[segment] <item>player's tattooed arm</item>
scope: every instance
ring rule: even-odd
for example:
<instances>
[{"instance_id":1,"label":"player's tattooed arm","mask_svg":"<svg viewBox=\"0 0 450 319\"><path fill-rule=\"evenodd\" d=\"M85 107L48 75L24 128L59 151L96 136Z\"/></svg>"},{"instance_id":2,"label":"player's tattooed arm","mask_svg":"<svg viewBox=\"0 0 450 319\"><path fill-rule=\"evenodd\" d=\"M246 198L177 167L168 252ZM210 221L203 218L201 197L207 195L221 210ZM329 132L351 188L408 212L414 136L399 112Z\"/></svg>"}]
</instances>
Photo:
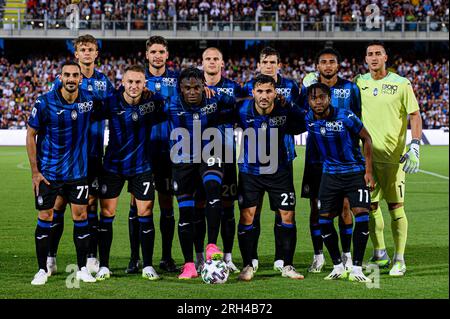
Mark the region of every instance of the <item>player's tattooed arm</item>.
<instances>
[{"instance_id":1,"label":"player's tattooed arm","mask_svg":"<svg viewBox=\"0 0 450 319\"><path fill-rule=\"evenodd\" d=\"M38 197L39 193L39 185L43 180L45 184L50 185L46 178L39 172L37 164L37 149L36 138L38 131L32 127L28 126L27 130L26 143L26 147L29 160L32 173L32 180L33 190Z\"/></svg>"},{"instance_id":2,"label":"player's tattooed arm","mask_svg":"<svg viewBox=\"0 0 450 319\"><path fill-rule=\"evenodd\" d=\"M359 133L360 138L363 142L363 146L364 156L366 161L365 174L364 178L365 178L366 185L369 187L370 191L374 191L373 190L375 186L375 182L373 178L372 169L372 140L370 135L367 130L363 127L362 127Z\"/></svg>"}]
</instances>

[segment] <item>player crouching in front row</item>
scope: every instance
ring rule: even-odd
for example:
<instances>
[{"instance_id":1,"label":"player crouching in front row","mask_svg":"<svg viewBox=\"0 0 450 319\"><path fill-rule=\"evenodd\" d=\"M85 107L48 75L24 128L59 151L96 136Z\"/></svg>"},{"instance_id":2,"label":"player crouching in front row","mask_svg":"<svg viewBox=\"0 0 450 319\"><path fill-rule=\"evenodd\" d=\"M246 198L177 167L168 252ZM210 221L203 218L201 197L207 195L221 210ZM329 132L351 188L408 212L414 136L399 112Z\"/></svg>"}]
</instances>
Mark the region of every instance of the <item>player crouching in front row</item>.
<instances>
[{"instance_id":1,"label":"player crouching in front row","mask_svg":"<svg viewBox=\"0 0 450 319\"><path fill-rule=\"evenodd\" d=\"M319 192L319 222L323 240L330 254L334 265L334 270L324 279L329 280L349 277L349 281L366 282L372 281L362 273L362 263L369 235L369 224L370 192L374 187L374 180L372 174L372 141L370 135L356 115L349 110L336 108L331 105L331 93L329 87L321 83L315 83L308 88L308 99L311 109L305 117L308 133L319 151L324 162ZM342 211L343 198L348 198L352 212L355 217L355 228L353 234L353 244L354 252L353 267L349 275L342 264L338 243L338 237L332 220ZM363 142L364 156L362 156L359 145L360 138Z\"/></svg>"}]
</instances>

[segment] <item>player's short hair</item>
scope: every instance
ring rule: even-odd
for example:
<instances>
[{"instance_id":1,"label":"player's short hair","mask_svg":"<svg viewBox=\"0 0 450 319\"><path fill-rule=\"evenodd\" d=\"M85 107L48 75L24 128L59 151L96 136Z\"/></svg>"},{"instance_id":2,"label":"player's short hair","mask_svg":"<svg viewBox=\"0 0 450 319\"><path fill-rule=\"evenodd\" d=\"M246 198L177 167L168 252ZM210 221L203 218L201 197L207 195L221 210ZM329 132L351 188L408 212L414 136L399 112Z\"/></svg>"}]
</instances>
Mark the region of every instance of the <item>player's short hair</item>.
<instances>
[{"instance_id":1,"label":"player's short hair","mask_svg":"<svg viewBox=\"0 0 450 319\"><path fill-rule=\"evenodd\" d=\"M81 75L81 68L79 64L76 62L71 60L69 61L64 62L61 66L61 73L63 69L66 66L76 66L79 70Z\"/></svg>"},{"instance_id":2,"label":"player's short hair","mask_svg":"<svg viewBox=\"0 0 450 319\"><path fill-rule=\"evenodd\" d=\"M192 78L200 80L203 84L205 82L204 75L204 74L202 71L195 67L188 67L190 68L183 69L181 72L179 76L178 83L178 89L180 89L180 85L183 80L186 79Z\"/></svg>"},{"instance_id":3,"label":"player's short hair","mask_svg":"<svg viewBox=\"0 0 450 319\"><path fill-rule=\"evenodd\" d=\"M314 95L316 90L319 89L325 93L331 98L331 91L329 87L326 84L318 82L313 84L308 87L307 92L308 98L313 95Z\"/></svg>"},{"instance_id":4,"label":"player's short hair","mask_svg":"<svg viewBox=\"0 0 450 319\"><path fill-rule=\"evenodd\" d=\"M318 65L321 56L325 54L330 54L335 56L337 60L337 63L340 63L341 59L341 56L337 50L333 48L329 47L330 48L325 48L320 51L316 56L315 60Z\"/></svg>"},{"instance_id":5,"label":"player's short hair","mask_svg":"<svg viewBox=\"0 0 450 319\"><path fill-rule=\"evenodd\" d=\"M85 35L80 36L74 40L74 46L76 51L78 49L76 48L80 45L87 43L91 43L95 45L96 47L96 49L98 49L98 45L97 41L95 37L89 34L85 34Z\"/></svg>"},{"instance_id":6,"label":"player's short hair","mask_svg":"<svg viewBox=\"0 0 450 319\"><path fill-rule=\"evenodd\" d=\"M266 47L262 49L260 53L260 61L265 57L273 55L277 56L277 62L279 63L281 59L279 52L275 49L271 47Z\"/></svg>"},{"instance_id":7,"label":"player's short hair","mask_svg":"<svg viewBox=\"0 0 450 319\"><path fill-rule=\"evenodd\" d=\"M261 74L259 74L255 77L254 82L254 88L259 85L264 84L270 83L274 88L276 87L276 83L273 77L267 75Z\"/></svg>"},{"instance_id":8,"label":"player's short hair","mask_svg":"<svg viewBox=\"0 0 450 319\"><path fill-rule=\"evenodd\" d=\"M219 53L221 56L223 60L223 54L221 50L216 47L209 47L205 49L202 54L202 59L203 57L203 56L206 51L213 50L219 52Z\"/></svg>"},{"instance_id":9,"label":"player's short hair","mask_svg":"<svg viewBox=\"0 0 450 319\"><path fill-rule=\"evenodd\" d=\"M164 37L160 36L151 36L146 42L146 50L147 50L154 44L158 44L163 45L166 49L168 52L168 42Z\"/></svg>"},{"instance_id":10,"label":"player's short hair","mask_svg":"<svg viewBox=\"0 0 450 319\"><path fill-rule=\"evenodd\" d=\"M129 71L138 72L144 74L145 77L145 69L142 65L138 64L133 64L135 65L131 65L126 68L124 74Z\"/></svg>"},{"instance_id":11,"label":"player's short hair","mask_svg":"<svg viewBox=\"0 0 450 319\"><path fill-rule=\"evenodd\" d=\"M382 46L384 50L386 53L387 55L387 51L388 52L384 43L385 42L383 42L379 40L375 40L370 42L366 45L365 50L366 55L367 53L367 51L368 47L377 45L378 46Z\"/></svg>"}]
</instances>

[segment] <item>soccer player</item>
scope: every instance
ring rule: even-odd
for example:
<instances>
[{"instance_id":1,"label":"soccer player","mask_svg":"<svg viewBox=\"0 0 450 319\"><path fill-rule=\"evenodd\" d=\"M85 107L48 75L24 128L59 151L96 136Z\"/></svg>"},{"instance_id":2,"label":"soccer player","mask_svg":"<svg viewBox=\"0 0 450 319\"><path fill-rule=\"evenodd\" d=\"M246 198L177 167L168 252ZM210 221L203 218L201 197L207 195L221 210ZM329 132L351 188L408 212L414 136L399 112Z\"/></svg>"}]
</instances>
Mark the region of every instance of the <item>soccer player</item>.
<instances>
[{"instance_id":1,"label":"soccer player","mask_svg":"<svg viewBox=\"0 0 450 319\"><path fill-rule=\"evenodd\" d=\"M422 123L418 104L409 80L385 69L388 58L383 42L372 42L367 46L365 60L368 65L369 73L357 76L355 80L361 91L362 107L362 121L373 138L374 150L374 159L373 168L376 185L371 195L370 229L374 252L370 261L382 267L389 267L390 259L387 253L383 235L384 223L379 203L383 198L387 203L391 218L391 226L395 249L394 263L390 271L390 276L403 276L406 271L404 257L407 235L408 224L404 208L405 184L405 173L417 173L419 169L419 149L422 132ZM406 135L409 116L412 139L408 150L405 154Z\"/></svg>"},{"instance_id":2,"label":"soccer player","mask_svg":"<svg viewBox=\"0 0 450 319\"><path fill-rule=\"evenodd\" d=\"M126 68L122 81L124 91L118 92L106 100L101 111L94 113L96 118L109 119L109 141L105 154L102 173L99 179L101 212L98 230L99 234L99 246L100 268L95 278L100 281L110 278L109 261L110 249L113 236L113 225L119 196L126 180L128 181L128 190L134 197L136 201L143 261L142 277L152 281L160 278L153 267L152 262L155 235L153 218L154 191L151 159L150 161L151 152L158 151L150 146L150 135L153 125L163 120L164 100L160 97L155 96L148 98L144 98L143 93L145 86L145 69L137 64Z\"/></svg>"},{"instance_id":3,"label":"soccer player","mask_svg":"<svg viewBox=\"0 0 450 319\"><path fill-rule=\"evenodd\" d=\"M318 196L319 220L321 235L333 262L334 267L332 272L324 279L328 280L349 277L349 280L360 282L371 282L362 271L362 263L369 235L369 215L370 201L369 188L373 189L374 183L372 172L372 145L370 136L357 116L349 110L331 105L331 92L329 86L323 83L315 83L308 87L308 102L311 108L305 119L309 135L312 142L319 151L323 162L323 169ZM355 228L353 236L353 265L349 276L343 264L338 244L338 238L333 221L334 217L342 212L343 198L348 198L351 210L355 217ZM363 142L364 158L361 153L359 143L360 138Z\"/></svg>"},{"instance_id":4,"label":"soccer player","mask_svg":"<svg viewBox=\"0 0 450 319\"><path fill-rule=\"evenodd\" d=\"M255 235L254 219L257 208L265 192L268 191L271 210L279 213L281 218L279 229L283 265L282 276L294 279L304 279L303 275L297 272L293 266L293 259L296 246L297 234L295 220L295 208L296 200L293 179L292 162L289 157L289 152L285 142L285 135L294 133L294 127L298 128L295 134L305 131L304 124L304 112L287 102L288 106L283 106L279 101L275 102L277 96L276 89L276 83L273 77L261 74L255 78L252 94L254 98L249 101L245 101L238 111L237 124L244 130L241 145L241 154L238 162L239 170L239 195L240 217L238 228L238 238L244 267L239 276L240 280L249 281L253 278L255 270L252 261L254 255ZM262 157L268 153L267 148L270 148L270 161L266 164ZM258 157L254 158L257 152Z\"/></svg>"},{"instance_id":5,"label":"soccer player","mask_svg":"<svg viewBox=\"0 0 450 319\"><path fill-rule=\"evenodd\" d=\"M340 57L339 53L332 48L325 48L319 52L316 58L317 72L308 74L304 79L301 91L300 104L305 110L309 111L307 92L307 87L314 83L318 82L326 84L331 90L331 104L336 107L350 110L359 117L361 116L361 105L359 88L353 83L338 76ZM302 197L310 199L310 230L314 251L314 256L312 265L308 268L308 272L319 273L325 264L325 260L323 254L323 241L320 232L319 217L317 204L318 200L318 194L322 172L323 164L318 151L311 142L311 138L307 138L305 160L305 165L302 186ZM348 200L344 199L342 214L339 217L339 229L342 251L342 260L347 272L351 270L352 263L351 252L350 253L353 227L353 219Z\"/></svg>"},{"instance_id":6,"label":"soccer player","mask_svg":"<svg viewBox=\"0 0 450 319\"><path fill-rule=\"evenodd\" d=\"M98 244L97 239L97 234L98 216L97 212L98 204L98 175L101 170L104 144L104 139L105 121L97 121L90 124L88 139L88 175L89 191L88 220L90 236L90 244L86 267L92 273L96 273L100 267L96 257ZM79 37L74 41L75 56L81 69L82 77L80 88L91 92L99 100L103 100L110 96L114 93L114 87L109 80L107 76L95 69L95 61L98 56L98 47L97 40L91 35L87 34ZM57 269L56 258L58 246L63 232L64 224L64 214L67 202L67 199L62 196L58 196L55 203L52 225L51 226L49 244L49 255L47 259L47 267L49 271L49 275L56 273ZM58 77L53 84L52 90L58 90L61 86L61 81Z\"/></svg>"},{"instance_id":7,"label":"soccer player","mask_svg":"<svg viewBox=\"0 0 450 319\"><path fill-rule=\"evenodd\" d=\"M87 178L88 172L88 133L90 126L90 116L95 103L94 96L89 92L78 88L82 80L81 67L76 62L67 62L62 66L61 77L62 87L42 95L37 99L28 122L26 145L32 173L32 178L36 209L39 211L35 237L36 252L39 269L31 283L33 285L43 285L47 282L48 272L46 261L48 250L50 231L53 218L53 209L58 193L62 193L71 204L72 216L74 223L73 239L75 244L79 270L76 274L76 278L85 282L96 282L95 278L90 274L86 267L86 260L89 247L89 230L87 216L88 195L89 187Z\"/></svg>"},{"instance_id":8,"label":"soccer player","mask_svg":"<svg viewBox=\"0 0 450 319\"><path fill-rule=\"evenodd\" d=\"M239 271L232 261L232 250L234 241L236 224L234 213L234 202L237 198L237 179L235 157L235 141L234 134L231 138L225 141L224 145L233 155L233 159L232 163L224 162L224 175L222 187L222 192L223 210L221 220L221 233L223 244L224 260L231 272L239 273ZM202 55L202 63L206 84L209 88L214 90L218 94L226 94L235 97L243 97L242 87L236 82L222 76L221 71L224 66L223 55L219 48L211 47L205 50ZM204 211L200 208L196 208L196 220L194 221L196 230L194 243L197 255L197 266L202 264L203 243L205 234L205 224ZM226 124L218 127L222 130L222 134L225 134L225 128L233 128L233 124Z\"/></svg>"},{"instance_id":9,"label":"soccer player","mask_svg":"<svg viewBox=\"0 0 450 319\"><path fill-rule=\"evenodd\" d=\"M220 229L222 206L222 198L223 162L220 150L214 149L213 157L209 152L203 156L203 147L213 140L202 139L202 134L208 127L213 128L220 124L220 116L224 110L231 110L236 102L234 98L226 94L222 94L208 98L205 94L205 85L203 72L195 68L188 68L181 72L178 83L179 89L179 96L169 102L167 112L169 127L171 132L170 141L172 166L173 188L179 205L179 216L178 233L185 262L182 273L177 278L182 279L189 279L199 277L193 259L194 229L193 219L195 212L194 194L202 187L204 188L206 203L205 213L207 222L208 244L205 250L207 260L223 258L223 253L216 245ZM220 131L216 131L220 134L217 138L221 141ZM203 158L208 155L207 159Z\"/></svg>"},{"instance_id":10,"label":"soccer player","mask_svg":"<svg viewBox=\"0 0 450 319\"><path fill-rule=\"evenodd\" d=\"M172 257L172 244L174 235L175 225L173 202L172 178L171 173L171 164L169 152L169 134L167 120L154 126L151 133L151 139L152 149L159 151L152 152L152 164L155 182L155 187L158 193L158 200L160 208L160 229L162 241L162 257L159 265L160 269L169 272L177 272L178 269ZM146 86L150 91L155 92L163 96L166 100L177 96L177 83L178 73L167 69L166 64L169 54L167 40L160 36L151 36L146 43L146 58L148 61L148 68L146 71ZM130 261L126 273L137 273L139 270L139 223L137 219L137 211L134 198L132 196L129 215L129 234L131 253Z\"/></svg>"},{"instance_id":11,"label":"soccer player","mask_svg":"<svg viewBox=\"0 0 450 319\"><path fill-rule=\"evenodd\" d=\"M275 81L277 94L284 97L289 104L298 101L299 95L299 88L295 81L282 77L279 73L281 66L280 55L278 51L270 47L265 47L260 53L259 62L257 66L261 74L271 76ZM274 228L275 242L275 253L274 270L282 272L283 267L283 255L281 245L280 231L281 227L281 217L276 211L275 216ZM262 205L262 197L261 202L258 207L254 220L255 231L254 229L255 243L253 257L253 265L255 272L258 268L258 259L257 250L259 237L261 229L260 220ZM296 158L294 139L292 135L286 133L285 140L286 148L289 160L292 161ZM244 85L244 89L248 96L252 96L255 80L251 80Z\"/></svg>"}]
</instances>

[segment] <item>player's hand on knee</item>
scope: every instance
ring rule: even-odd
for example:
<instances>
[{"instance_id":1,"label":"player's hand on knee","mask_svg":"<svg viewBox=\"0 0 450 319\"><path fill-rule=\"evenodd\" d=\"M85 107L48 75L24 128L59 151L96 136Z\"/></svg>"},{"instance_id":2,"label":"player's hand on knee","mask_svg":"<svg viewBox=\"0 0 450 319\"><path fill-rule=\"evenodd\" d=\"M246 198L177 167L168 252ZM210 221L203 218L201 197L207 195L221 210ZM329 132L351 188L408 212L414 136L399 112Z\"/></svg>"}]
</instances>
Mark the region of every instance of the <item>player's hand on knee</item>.
<instances>
[{"instance_id":1,"label":"player's hand on knee","mask_svg":"<svg viewBox=\"0 0 450 319\"><path fill-rule=\"evenodd\" d=\"M43 180L46 185L50 185L50 184L46 178L39 172L37 174L33 174L32 177L32 179L33 189L37 197L39 194L39 185Z\"/></svg>"},{"instance_id":2,"label":"player's hand on knee","mask_svg":"<svg viewBox=\"0 0 450 319\"><path fill-rule=\"evenodd\" d=\"M371 173L367 173L364 175L365 183L366 181L366 186L368 187L370 191L373 191L375 187L375 182L372 174Z\"/></svg>"},{"instance_id":3,"label":"player's hand on knee","mask_svg":"<svg viewBox=\"0 0 450 319\"><path fill-rule=\"evenodd\" d=\"M408 151L401 157L400 162L400 163L404 163L403 169L406 173L413 174L418 172L419 171L419 167L420 145L420 141L415 139L413 139L410 145L410 147Z\"/></svg>"}]
</instances>

